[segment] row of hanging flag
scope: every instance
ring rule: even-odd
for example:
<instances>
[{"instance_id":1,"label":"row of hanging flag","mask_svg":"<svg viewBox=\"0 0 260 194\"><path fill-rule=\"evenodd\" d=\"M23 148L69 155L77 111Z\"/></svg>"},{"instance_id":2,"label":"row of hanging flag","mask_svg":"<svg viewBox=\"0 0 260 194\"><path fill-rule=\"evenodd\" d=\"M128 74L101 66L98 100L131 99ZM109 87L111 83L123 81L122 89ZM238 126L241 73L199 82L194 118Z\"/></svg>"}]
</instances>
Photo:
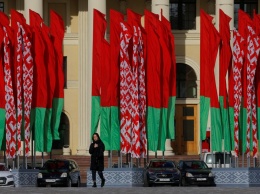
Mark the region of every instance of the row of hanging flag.
<instances>
[{"instance_id":1,"label":"row of hanging flag","mask_svg":"<svg viewBox=\"0 0 260 194\"><path fill-rule=\"evenodd\" d=\"M260 15L254 14L253 18L243 11L239 9L238 16L238 30L229 29L229 23L232 19L221 10L219 12L219 31L217 31L212 23L212 17L201 10L200 15L201 24L200 33L200 98L200 128L201 140L206 139L206 130L208 123L209 111L210 109L211 141L211 145L212 151L234 151L236 158L242 153L246 153L247 157L250 157L252 151L253 158L257 158L260 123L260 61L259 57L260 45ZM215 64L218 51L219 51L219 94L218 96L215 79Z\"/></svg>"},{"instance_id":2,"label":"row of hanging flag","mask_svg":"<svg viewBox=\"0 0 260 194\"><path fill-rule=\"evenodd\" d=\"M26 157L30 155L31 147L31 141L34 139L35 151L46 152L50 152L53 140L59 139L59 134L58 130L60 122L60 116L63 108L64 100L63 49L63 40L65 31L63 21L60 15L53 11L50 11L50 26L48 27L43 21L40 15L30 9L30 25L26 24L26 20L23 15L15 10L11 10L10 18L2 12L0 12L0 140L1 150L5 150L7 158L14 158L21 154L22 147L21 141L24 141L24 151Z\"/></svg>"},{"instance_id":3,"label":"row of hanging flag","mask_svg":"<svg viewBox=\"0 0 260 194\"><path fill-rule=\"evenodd\" d=\"M174 122L176 91L176 66L174 46L174 39L169 21L161 14L160 16L145 9L144 20L144 28L141 24L142 16L128 9L125 21L123 14L114 10L110 10L110 33L109 42L106 40L105 33L107 29L107 23L104 14L94 9L93 36L92 79L92 103L91 126L91 134L95 133L100 122L100 136L105 145L106 150L118 150L125 154L131 154L131 158L142 158L146 157L147 149L153 151L161 150L165 152L165 145L166 139L175 139Z\"/></svg>"}]
</instances>

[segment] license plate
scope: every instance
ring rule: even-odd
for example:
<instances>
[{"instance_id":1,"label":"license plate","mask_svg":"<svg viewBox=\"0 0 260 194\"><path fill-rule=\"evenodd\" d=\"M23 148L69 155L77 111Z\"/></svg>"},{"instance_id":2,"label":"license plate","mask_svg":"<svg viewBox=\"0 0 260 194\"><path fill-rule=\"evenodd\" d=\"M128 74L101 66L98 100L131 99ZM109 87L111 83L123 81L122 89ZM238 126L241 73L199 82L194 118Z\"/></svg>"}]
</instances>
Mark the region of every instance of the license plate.
<instances>
[{"instance_id":1,"label":"license plate","mask_svg":"<svg viewBox=\"0 0 260 194\"><path fill-rule=\"evenodd\" d=\"M162 179L158 179L161 181L170 181L170 179L164 179L166 178Z\"/></svg>"},{"instance_id":2,"label":"license plate","mask_svg":"<svg viewBox=\"0 0 260 194\"><path fill-rule=\"evenodd\" d=\"M53 179L46 179L46 182L55 182L57 180Z\"/></svg>"},{"instance_id":3,"label":"license plate","mask_svg":"<svg viewBox=\"0 0 260 194\"><path fill-rule=\"evenodd\" d=\"M4 183L4 181L2 180L0 180L0 183Z\"/></svg>"},{"instance_id":4,"label":"license plate","mask_svg":"<svg viewBox=\"0 0 260 194\"><path fill-rule=\"evenodd\" d=\"M205 178L197 178L197 181L205 181L207 179Z\"/></svg>"}]
</instances>

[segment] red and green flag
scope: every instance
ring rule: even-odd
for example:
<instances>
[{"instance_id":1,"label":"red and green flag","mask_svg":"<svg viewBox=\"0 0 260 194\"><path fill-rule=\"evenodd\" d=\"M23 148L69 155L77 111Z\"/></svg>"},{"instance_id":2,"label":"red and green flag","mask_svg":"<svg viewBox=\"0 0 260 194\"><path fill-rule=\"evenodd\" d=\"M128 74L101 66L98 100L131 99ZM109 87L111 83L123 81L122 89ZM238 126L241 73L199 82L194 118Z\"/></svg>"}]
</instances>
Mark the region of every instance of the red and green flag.
<instances>
[{"instance_id":1,"label":"red and green flag","mask_svg":"<svg viewBox=\"0 0 260 194\"><path fill-rule=\"evenodd\" d=\"M161 112L161 118L158 143L158 150L166 151L165 150L165 144L167 136L167 134L169 134L168 122L167 117L168 119L168 112L170 93L170 82L171 64L172 66L170 43L171 37L169 36L169 32L167 20L161 13L161 22L159 22L158 27L159 40L160 44L161 60L161 69L162 71L160 76L161 80L161 99L162 103Z\"/></svg>"},{"instance_id":2,"label":"red and green flag","mask_svg":"<svg viewBox=\"0 0 260 194\"><path fill-rule=\"evenodd\" d=\"M102 63L101 59L103 54L102 45L103 47L103 41L105 34L106 28L106 24L105 15L99 11L95 9L94 8L93 15L93 40L92 61L92 100L91 121L91 135L97 131L97 129L100 117L101 109L100 101L101 91L101 67Z\"/></svg>"},{"instance_id":3,"label":"red and green flag","mask_svg":"<svg viewBox=\"0 0 260 194\"><path fill-rule=\"evenodd\" d=\"M52 110L51 127L54 141L55 140L60 140L59 133L60 117L63 110L64 102L64 82L63 61L63 41L65 32L65 28L63 20L61 16L52 10L50 12L50 29L51 39L53 44L55 57L55 61L56 83L54 92L54 96L52 104Z\"/></svg>"},{"instance_id":4,"label":"red and green flag","mask_svg":"<svg viewBox=\"0 0 260 194\"><path fill-rule=\"evenodd\" d=\"M35 150L41 152L50 151L51 147L47 150L47 145L53 141L49 142L46 137L47 130L44 125L46 112L47 102L48 97L47 96L48 93L47 88L47 80L46 82L47 74L47 70L45 64L45 58L44 54L45 50L45 47L41 30L41 26L43 22L39 14L30 10L30 25L32 29L33 33L33 42L32 40L33 47L34 69L33 97L31 117L31 123L34 134L35 146Z\"/></svg>"},{"instance_id":5,"label":"red and green flag","mask_svg":"<svg viewBox=\"0 0 260 194\"><path fill-rule=\"evenodd\" d=\"M234 137L234 135L232 135L231 130L233 131L231 127L232 127L229 123L229 110L232 112L232 110L233 109L228 109L228 100L226 82L226 77L231 65L232 65L231 60L232 55L230 45L230 34L229 23L232 19L227 15L220 9L219 11L220 17L219 15L220 19L219 32L222 40L221 43L220 47L219 66L219 70L220 74L219 79L219 98L221 114L221 119L223 128L224 148L225 151L231 151L232 149L231 144ZM230 121L234 121L234 120L234 112L230 115L231 119L233 117Z\"/></svg>"},{"instance_id":6,"label":"red and green flag","mask_svg":"<svg viewBox=\"0 0 260 194\"><path fill-rule=\"evenodd\" d=\"M159 22L159 15L151 12L145 9L145 28L147 35L147 62L146 66L147 78L147 106L147 130L148 146L148 150L156 152L158 148L158 141L161 119L161 92L162 94L161 85L161 59L159 34L158 30Z\"/></svg>"},{"instance_id":7,"label":"red and green flag","mask_svg":"<svg viewBox=\"0 0 260 194\"><path fill-rule=\"evenodd\" d=\"M163 16L161 16L161 20L167 28L168 29L167 32L168 41L167 41L171 59L169 82L169 95L168 106L167 121L167 125L166 138L169 139L175 139L175 130L174 121L175 113L176 93L176 61L175 48L174 37L171 31L171 25L169 21Z\"/></svg>"},{"instance_id":8,"label":"red and green flag","mask_svg":"<svg viewBox=\"0 0 260 194\"><path fill-rule=\"evenodd\" d=\"M217 92L215 80L215 75L214 71L216 59L217 54L220 41L220 37L219 34L212 23L212 17L206 14L202 9L200 13L201 19L201 53L200 57L201 61L201 70L200 74L201 78L201 116L200 114L201 122L201 140L204 140L206 137L206 132L208 116L209 107L210 105L211 121L211 133L212 151L222 151L222 129L221 124L220 109Z\"/></svg>"},{"instance_id":9,"label":"red and green flag","mask_svg":"<svg viewBox=\"0 0 260 194\"><path fill-rule=\"evenodd\" d=\"M111 109L110 102L111 98L110 83L110 70L111 72L110 63L110 46L108 42L106 41L104 37L103 38L102 43L101 41L102 47L101 64L101 72L100 76L101 80L100 87L101 85L101 99L100 103L101 107L100 130L100 136L105 145L105 149L107 150L111 150L112 149L111 145L114 140L111 135Z\"/></svg>"}]
</instances>

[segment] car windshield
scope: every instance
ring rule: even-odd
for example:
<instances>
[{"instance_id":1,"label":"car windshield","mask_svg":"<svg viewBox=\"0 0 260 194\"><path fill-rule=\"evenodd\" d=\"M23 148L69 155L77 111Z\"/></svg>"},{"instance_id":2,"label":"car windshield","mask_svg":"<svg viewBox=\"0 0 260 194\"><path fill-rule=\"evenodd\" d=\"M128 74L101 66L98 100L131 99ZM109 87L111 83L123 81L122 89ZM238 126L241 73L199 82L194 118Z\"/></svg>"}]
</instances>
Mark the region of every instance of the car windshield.
<instances>
[{"instance_id":1,"label":"car windshield","mask_svg":"<svg viewBox=\"0 0 260 194\"><path fill-rule=\"evenodd\" d=\"M154 161L150 163L150 167L155 168L174 168L175 166L173 162L169 161Z\"/></svg>"},{"instance_id":2,"label":"car windshield","mask_svg":"<svg viewBox=\"0 0 260 194\"><path fill-rule=\"evenodd\" d=\"M209 167L202 161L188 161L183 163L183 168L196 169L205 169Z\"/></svg>"},{"instance_id":3,"label":"car windshield","mask_svg":"<svg viewBox=\"0 0 260 194\"><path fill-rule=\"evenodd\" d=\"M48 171L54 172L52 171L60 172L64 172L68 170L69 168L69 162L67 161L48 161L44 164L43 169L44 169Z\"/></svg>"}]
</instances>

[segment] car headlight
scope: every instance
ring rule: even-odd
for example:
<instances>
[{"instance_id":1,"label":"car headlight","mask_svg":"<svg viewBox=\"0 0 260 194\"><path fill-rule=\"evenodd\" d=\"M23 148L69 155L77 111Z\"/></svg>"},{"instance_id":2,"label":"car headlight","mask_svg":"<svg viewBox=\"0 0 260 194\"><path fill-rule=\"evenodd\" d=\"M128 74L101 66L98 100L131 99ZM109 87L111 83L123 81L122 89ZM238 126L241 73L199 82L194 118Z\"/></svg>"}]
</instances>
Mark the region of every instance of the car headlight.
<instances>
[{"instance_id":1,"label":"car headlight","mask_svg":"<svg viewBox=\"0 0 260 194\"><path fill-rule=\"evenodd\" d=\"M213 173L208 173L210 174L207 176L212 177L214 176Z\"/></svg>"},{"instance_id":2,"label":"car headlight","mask_svg":"<svg viewBox=\"0 0 260 194\"><path fill-rule=\"evenodd\" d=\"M38 173L38 177L37 175L38 178L43 178L42 173Z\"/></svg>"},{"instance_id":3,"label":"car headlight","mask_svg":"<svg viewBox=\"0 0 260 194\"><path fill-rule=\"evenodd\" d=\"M186 177L192 177L194 176L190 173L186 173Z\"/></svg>"},{"instance_id":4,"label":"car headlight","mask_svg":"<svg viewBox=\"0 0 260 194\"><path fill-rule=\"evenodd\" d=\"M62 172L61 177L67 177L67 173L63 173Z\"/></svg>"},{"instance_id":5,"label":"car headlight","mask_svg":"<svg viewBox=\"0 0 260 194\"><path fill-rule=\"evenodd\" d=\"M7 178L13 178L13 175L8 175Z\"/></svg>"}]
</instances>

